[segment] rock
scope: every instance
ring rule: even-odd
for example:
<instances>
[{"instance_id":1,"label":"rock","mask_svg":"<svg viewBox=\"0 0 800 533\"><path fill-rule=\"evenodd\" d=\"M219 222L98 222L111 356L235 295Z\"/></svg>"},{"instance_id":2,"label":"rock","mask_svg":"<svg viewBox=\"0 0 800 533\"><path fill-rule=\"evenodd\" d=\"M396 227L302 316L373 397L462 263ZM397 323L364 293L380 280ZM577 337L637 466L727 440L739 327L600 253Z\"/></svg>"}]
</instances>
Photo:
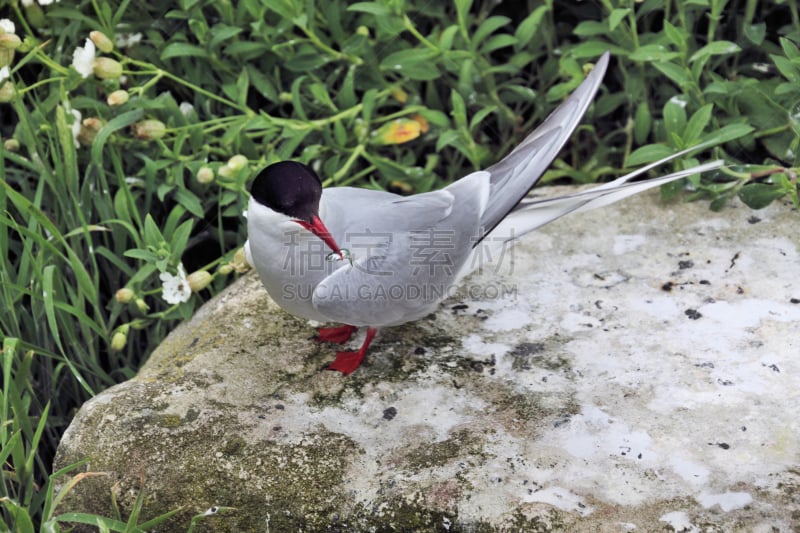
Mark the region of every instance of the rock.
<instances>
[{"instance_id":1,"label":"rock","mask_svg":"<svg viewBox=\"0 0 800 533\"><path fill-rule=\"evenodd\" d=\"M78 482L61 509L113 515L111 494L126 517L140 489L146 497L141 521L180 508L160 531L185 531L192 516L216 505L236 508L199 522L196 531L731 531L785 531L800 528L800 362L796 329L800 314L796 214L788 205L773 205L756 213L738 205L713 214L704 203L659 205L655 195L641 195L607 208L560 220L527 237L499 263L471 277L435 314L418 322L382 331L362 367L349 377L323 370L336 348L312 343L313 327L275 308L254 274L243 277L170 334L134 379L103 392L83 406L64 436L57 454L56 470L88 457L84 470L107 473Z\"/></svg>"}]
</instances>

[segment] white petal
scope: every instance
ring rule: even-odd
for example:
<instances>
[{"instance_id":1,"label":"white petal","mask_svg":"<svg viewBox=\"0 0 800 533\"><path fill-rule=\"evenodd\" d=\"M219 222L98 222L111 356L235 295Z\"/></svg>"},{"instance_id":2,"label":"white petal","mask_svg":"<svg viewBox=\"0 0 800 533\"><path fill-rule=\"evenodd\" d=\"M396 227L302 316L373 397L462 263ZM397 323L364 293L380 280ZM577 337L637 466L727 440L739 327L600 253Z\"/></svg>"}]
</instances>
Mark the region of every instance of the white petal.
<instances>
[{"instance_id":1,"label":"white petal","mask_svg":"<svg viewBox=\"0 0 800 533\"><path fill-rule=\"evenodd\" d=\"M5 33L14 34L15 32L15 26L14 22L6 18L2 18L4 19L0 19L0 26L4 31Z\"/></svg>"},{"instance_id":2,"label":"white petal","mask_svg":"<svg viewBox=\"0 0 800 533\"><path fill-rule=\"evenodd\" d=\"M163 272L159 276L162 282L162 296L165 301L170 304L177 304L185 302L189 300L191 296L191 289L188 284L186 272L182 264L178 265L178 271L177 275L173 275L167 272Z\"/></svg>"},{"instance_id":3,"label":"white petal","mask_svg":"<svg viewBox=\"0 0 800 533\"><path fill-rule=\"evenodd\" d=\"M89 39L87 37L84 47L77 47L74 52L72 66L80 73L83 78L86 78L93 73L93 68L96 50L94 43Z\"/></svg>"},{"instance_id":4,"label":"white petal","mask_svg":"<svg viewBox=\"0 0 800 533\"><path fill-rule=\"evenodd\" d=\"M71 126L71 129L76 149L80 146L78 139L79 134L81 129L81 125L82 117L81 112L75 109L69 109L69 110L73 116L73 122Z\"/></svg>"}]
</instances>

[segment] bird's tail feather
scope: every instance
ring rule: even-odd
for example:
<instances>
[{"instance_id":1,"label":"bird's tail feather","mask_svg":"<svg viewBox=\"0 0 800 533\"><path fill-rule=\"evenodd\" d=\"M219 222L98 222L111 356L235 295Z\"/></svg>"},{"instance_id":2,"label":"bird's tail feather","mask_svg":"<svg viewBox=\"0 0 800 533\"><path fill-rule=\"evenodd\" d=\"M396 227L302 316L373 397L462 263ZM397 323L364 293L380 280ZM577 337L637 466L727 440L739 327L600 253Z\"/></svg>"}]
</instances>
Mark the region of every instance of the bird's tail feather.
<instances>
[{"instance_id":1,"label":"bird's tail feather","mask_svg":"<svg viewBox=\"0 0 800 533\"><path fill-rule=\"evenodd\" d=\"M648 170L671 159L684 155L686 150L672 155L662 160L632 172L613 181L588 190L554 198L534 198L526 199L488 234L482 245L491 249L482 251L482 253L488 253L490 257L508 243L516 240L528 233L567 214L585 211L609 205L627 197L681 178L719 168L725 163L721 159L659 177L643 181L631 182L629 181Z\"/></svg>"},{"instance_id":2,"label":"bird's tail feather","mask_svg":"<svg viewBox=\"0 0 800 533\"><path fill-rule=\"evenodd\" d=\"M531 133L510 153L500 161L485 169L490 175L490 185L489 202L481 217L481 222L485 232L490 232L514 207L523 198L545 171L572 134L591 103L603 78L609 62L610 54L606 51L598 60L594 69L574 92L538 127Z\"/></svg>"}]
</instances>

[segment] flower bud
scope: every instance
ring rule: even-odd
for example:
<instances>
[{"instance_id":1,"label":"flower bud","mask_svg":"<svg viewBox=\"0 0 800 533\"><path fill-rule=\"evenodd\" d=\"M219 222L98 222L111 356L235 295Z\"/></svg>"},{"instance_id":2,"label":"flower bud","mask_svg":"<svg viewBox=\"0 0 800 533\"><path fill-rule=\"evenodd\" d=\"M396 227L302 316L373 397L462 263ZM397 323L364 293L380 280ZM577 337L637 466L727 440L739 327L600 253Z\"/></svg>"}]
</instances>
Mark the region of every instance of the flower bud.
<instances>
[{"instance_id":1,"label":"flower bud","mask_svg":"<svg viewBox=\"0 0 800 533\"><path fill-rule=\"evenodd\" d=\"M199 183L203 184L207 184L212 182L215 177L213 169L207 166L202 166L198 171L196 175L196 179Z\"/></svg>"},{"instance_id":2,"label":"flower bud","mask_svg":"<svg viewBox=\"0 0 800 533\"><path fill-rule=\"evenodd\" d=\"M139 139L148 140L158 139L162 137L166 134L166 127L164 123L159 120L153 119L147 119L134 124L132 126L134 136Z\"/></svg>"},{"instance_id":3,"label":"flower bud","mask_svg":"<svg viewBox=\"0 0 800 533\"><path fill-rule=\"evenodd\" d=\"M107 102L109 106L117 106L125 104L129 99L129 93L124 90L117 90L109 94L107 98Z\"/></svg>"},{"instance_id":4,"label":"flower bud","mask_svg":"<svg viewBox=\"0 0 800 533\"><path fill-rule=\"evenodd\" d=\"M81 145L86 146L91 146L97 134L104 125L104 122L100 119L96 117L90 117L83 120L80 127L76 138Z\"/></svg>"},{"instance_id":5,"label":"flower bud","mask_svg":"<svg viewBox=\"0 0 800 533\"><path fill-rule=\"evenodd\" d=\"M228 275L234 271L234 267L230 263L226 263L226 264L220 266L217 271L220 275Z\"/></svg>"},{"instance_id":6,"label":"flower bud","mask_svg":"<svg viewBox=\"0 0 800 533\"><path fill-rule=\"evenodd\" d=\"M105 57L98 57L94 59L93 68L93 72L98 78L105 79L118 79L122 74L122 65L117 61L113 59Z\"/></svg>"},{"instance_id":7,"label":"flower bud","mask_svg":"<svg viewBox=\"0 0 800 533\"><path fill-rule=\"evenodd\" d=\"M138 298L135 300L135 304L137 308L141 313L146 314L150 309L149 304L148 306L143 298Z\"/></svg>"},{"instance_id":8,"label":"flower bud","mask_svg":"<svg viewBox=\"0 0 800 533\"><path fill-rule=\"evenodd\" d=\"M15 51L11 49L0 48L0 68L4 67L8 67L13 62Z\"/></svg>"},{"instance_id":9,"label":"flower bud","mask_svg":"<svg viewBox=\"0 0 800 533\"><path fill-rule=\"evenodd\" d=\"M135 295L134 291L128 288L121 288L116 292L115 297L118 302L124 304L130 302Z\"/></svg>"},{"instance_id":10,"label":"flower bud","mask_svg":"<svg viewBox=\"0 0 800 533\"><path fill-rule=\"evenodd\" d=\"M241 170L247 166L249 161L244 155L238 154L231 157L226 164L232 171L237 172Z\"/></svg>"},{"instance_id":11,"label":"flower bud","mask_svg":"<svg viewBox=\"0 0 800 533\"><path fill-rule=\"evenodd\" d=\"M401 144L412 140L419 137L422 128L419 122L409 119L402 118L387 123L373 133L374 139L377 144L389 145L390 144Z\"/></svg>"},{"instance_id":12,"label":"flower bud","mask_svg":"<svg viewBox=\"0 0 800 533\"><path fill-rule=\"evenodd\" d=\"M14 96L15 92L15 88L12 82L9 80L4 82L0 81L0 103L6 103L12 100Z\"/></svg>"},{"instance_id":13,"label":"flower bud","mask_svg":"<svg viewBox=\"0 0 800 533\"><path fill-rule=\"evenodd\" d=\"M354 122L353 129L356 138L360 140L365 139L368 134L368 125L364 120L360 118L356 118Z\"/></svg>"},{"instance_id":14,"label":"flower bud","mask_svg":"<svg viewBox=\"0 0 800 533\"><path fill-rule=\"evenodd\" d=\"M246 254L243 246L242 248L237 249L232 260L230 264L234 269L238 273L243 273L248 271L251 267L247 261Z\"/></svg>"},{"instance_id":15,"label":"flower bud","mask_svg":"<svg viewBox=\"0 0 800 533\"><path fill-rule=\"evenodd\" d=\"M114 46L112 41L103 33L99 31L93 31L88 35L92 41L101 52L108 53L112 51Z\"/></svg>"},{"instance_id":16,"label":"flower bud","mask_svg":"<svg viewBox=\"0 0 800 533\"><path fill-rule=\"evenodd\" d=\"M395 180L389 183L388 189L390 193L391 192L403 195L408 195L413 194L414 190L413 186L404 181L399 180Z\"/></svg>"},{"instance_id":17,"label":"flower bud","mask_svg":"<svg viewBox=\"0 0 800 533\"><path fill-rule=\"evenodd\" d=\"M5 140L3 146L4 150L11 152L18 152L20 148L20 144L17 140L13 138L8 138L10 139Z\"/></svg>"},{"instance_id":18,"label":"flower bud","mask_svg":"<svg viewBox=\"0 0 800 533\"><path fill-rule=\"evenodd\" d=\"M394 99L403 105L408 99L408 94L403 89L399 87L392 88L391 94Z\"/></svg>"},{"instance_id":19,"label":"flower bud","mask_svg":"<svg viewBox=\"0 0 800 533\"><path fill-rule=\"evenodd\" d=\"M20 37L15 34L11 33L4 33L0 35L0 48L8 49L13 50L17 49L22 43Z\"/></svg>"},{"instance_id":20,"label":"flower bud","mask_svg":"<svg viewBox=\"0 0 800 533\"><path fill-rule=\"evenodd\" d=\"M370 33L369 28L363 25L361 25L356 28L356 34L367 37L371 36L370 35Z\"/></svg>"},{"instance_id":21,"label":"flower bud","mask_svg":"<svg viewBox=\"0 0 800 533\"><path fill-rule=\"evenodd\" d=\"M229 178L233 177L236 173L235 171L231 169L228 165L222 165L218 170L218 175L223 178Z\"/></svg>"},{"instance_id":22,"label":"flower bud","mask_svg":"<svg viewBox=\"0 0 800 533\"><path fill-rule=\"evenodd\" d=\"M208 286L213 280L213 276L208 272L204 270L199 270L192 273L187 276L187 281L191 290L194 292L198 292L202 290Z\"/></svg>"},{"instance_id":23,"label":"flower bud","mask_svg":"<svg viewBox=\"0 0 800 533\"><path fill-rule=\"evenodd\" d=\"M118 351L123 350L127 342L127 333L120 330L113 334L111 342L111 350Z\"/></svg>"},{"instance_id":24,"label":"flower bud","mask_svg":"<svg viewBox=\"0 0 800 533\"><path fill-rule=\"evenodd\" d=\"M179 110L184 117L192 117L195 113L195 109L192 103L186 102L181 102L179 105Z\"/></svg>"}]
</instances>

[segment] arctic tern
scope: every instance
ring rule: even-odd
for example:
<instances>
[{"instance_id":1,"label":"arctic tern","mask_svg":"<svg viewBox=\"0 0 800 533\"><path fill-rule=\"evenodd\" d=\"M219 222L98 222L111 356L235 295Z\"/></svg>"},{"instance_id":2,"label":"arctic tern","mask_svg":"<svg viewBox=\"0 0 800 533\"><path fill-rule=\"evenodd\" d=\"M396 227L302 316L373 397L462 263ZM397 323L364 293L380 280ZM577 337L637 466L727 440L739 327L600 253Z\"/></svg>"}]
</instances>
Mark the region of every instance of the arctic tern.
<instances>
[{"instance_id":1,"label":"arctic tern","mask_svg":"<svg viewBox=\"0 0 800 533\"><path fill-rule=\"evenodd\" d=\"M311 168L299 162L285 161L269 165L252 182L247 218L249 238L245 246L248 262L255 267L270 297L289 313L322 323L337 322L344 326L320 328L317 341L346 343L360 325L368 327L365 340L358 351L341 351L327 368L348 375L360 365L379 327L398 325L421 318L432 312L466 274L485 263L479 255L490 255L529 232L564 215L604 206L645 190L696 173L718 168L723 161L716 161L654 179L633 182L629 181L658 165L688 152L681 152L587 191L554 198L524 199L569 138L594 97L609 63L609 52L605 52L580 86L534 131L501 161L468 175L440 190L405 197L383 191L346 187L322 188L321 180Z\"/></svg>"}]
</instances>

